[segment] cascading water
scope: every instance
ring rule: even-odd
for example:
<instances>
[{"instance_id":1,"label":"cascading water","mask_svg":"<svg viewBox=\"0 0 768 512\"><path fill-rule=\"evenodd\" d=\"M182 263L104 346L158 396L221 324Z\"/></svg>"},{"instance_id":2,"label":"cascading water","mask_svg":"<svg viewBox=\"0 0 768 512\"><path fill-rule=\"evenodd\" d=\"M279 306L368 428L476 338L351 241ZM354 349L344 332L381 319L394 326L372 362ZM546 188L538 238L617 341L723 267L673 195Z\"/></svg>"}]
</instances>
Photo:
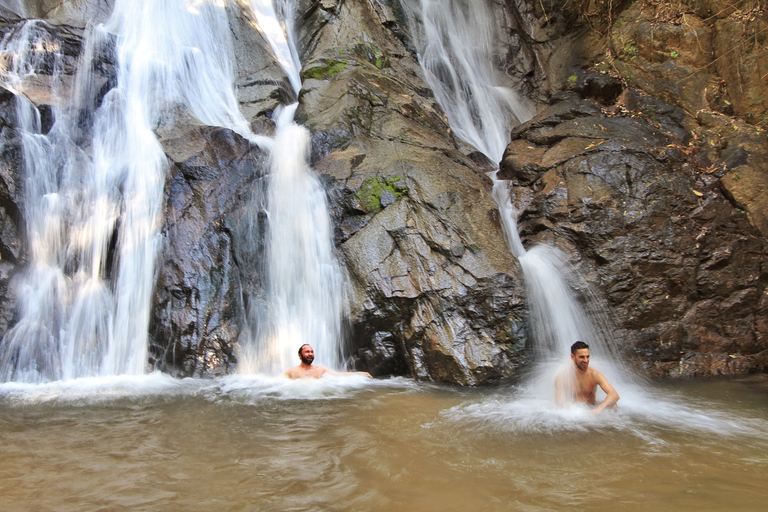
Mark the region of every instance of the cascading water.
<instances>
[{"instance_id":1,"label":"cascading water","mask_svg":"<svg viewBox=\"0 0 768 512\"><path fill-rule=\"evenodd\" d=\"M309 132L292 121L297 104L292 104L276 115L277 132L271 158L271 173L268 185L267 201L268 237L265 268L267 284L266 296L251 321L257 325L246 332L249 339L242 340L238 356L240 373L277 374L296 364L298 348L305 343L311 344L323 365L338 369L342 367L342 319L344 303L344 281L334 253L331 225L325 191L308 166ZM294 1L275 1L277 9L273 9L270 0L251 0L257 19L290 79L297 97L301 86L299 79L300 64L292 37L291 22L294 18Z\"/></svg>"},{"instance_id":2,"label":"cascading water","mask_svg":"<svg viewBox=\"0 0 768 512\"><path fill-rule=\"evenodd\" d=\"M427 80L456 134L482 152L493 162L500 162L507 144L510 123L526 121L531 115L524 102L510 90L499 86L494 68L492 43L496 24L485 2L421 0L413 18L421 22L414 27L419 45L419 58ZM512 252L520 262L524 275L530 313L530 327L539 369L534 388L550 394L554 393L553 366L567 358L571 343L580 339L590 343L594 360L611 376L618 361L611 355L615 352L606 317L586 313L578 300L596 301L587 285L567 263L566 257L555 247L540 245L526 251L519 237L517 226L517 212L510 200L510 183L496 178L494 171L490 176L493 182L492 195L498 206L505 238ZM600 307L590 307L590 313L599 311ZM584 292L577 298L575 290Z\"/></svg>"},{"instance_id":3,"label":"cascading water","mask_svg":"<svg viewBox=\"0 0 768 512\"><path fill-rule=\"evenodd\" d=\"M253 134L239 110L234 88L231 35L223 2L116 0L108 24L90 29L71 95L54 94L53 114L55 121L47 135L42 133L39 111L24 97L39 69L54 60L53 80L61 80L56 47L41 22L32 21L6 37L1 46L7 62L1 78L5 87L17 94L19 127L22 134L25 171L25 204L30 263L18 293L18 322L4 337L0 354L0 379L31 383L91 376L145 373L147 362L147 331L156 260L161 241L159 233L167 160L153 130L163 112L176 108L189 113L205 124L226 127L267 148L272 141ZM103 97L96 111L90 106L98 102L98 81L91 71L112 58L116 65L115 86Z\"/></svg>"}]
</instances>

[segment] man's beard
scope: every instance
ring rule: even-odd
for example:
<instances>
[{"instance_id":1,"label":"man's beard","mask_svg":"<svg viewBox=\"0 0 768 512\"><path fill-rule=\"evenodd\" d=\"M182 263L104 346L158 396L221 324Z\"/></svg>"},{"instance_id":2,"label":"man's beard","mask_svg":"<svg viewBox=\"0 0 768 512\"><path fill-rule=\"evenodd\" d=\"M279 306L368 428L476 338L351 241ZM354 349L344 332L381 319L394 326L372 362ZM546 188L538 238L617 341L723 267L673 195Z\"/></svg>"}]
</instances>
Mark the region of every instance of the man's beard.
<instances>
[{"instance_id":1,"label":"man's beard","mask_svg":"<svg viewBox=\"0 0 768 512\"><path fill-rule=\"evenodd\" d=\"M300 358L303 364L310 365L312 364L314 360L314 356L306 356L306 357L302 355Z\"/></svg>"}]
</instances>

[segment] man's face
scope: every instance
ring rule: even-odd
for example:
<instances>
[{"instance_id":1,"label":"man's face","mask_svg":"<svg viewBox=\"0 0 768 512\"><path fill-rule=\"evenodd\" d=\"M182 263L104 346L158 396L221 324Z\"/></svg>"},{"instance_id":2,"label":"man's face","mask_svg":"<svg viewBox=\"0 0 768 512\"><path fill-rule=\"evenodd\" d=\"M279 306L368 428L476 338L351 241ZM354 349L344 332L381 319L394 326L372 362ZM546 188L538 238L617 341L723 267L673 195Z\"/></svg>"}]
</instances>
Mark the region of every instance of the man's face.
<instances>
[{"instance_id":1,"label":"man's face","mask_svg":"<svg viewBox=\"0 0 768 512\"><path fill-rule=\"evenodd\" d=\"M570 355L576 366L580 371L585 372L588 368L590 357L589 349L585 348L583 349L579 349L574 353Z\"/></svg>"},{"instance_id":2,"label":"man's face","mask_svg":"<svg viewBox=\"0 0 768 512\"><path fill-rule=\"evenodd\" d=\"M314 351L312 347L308 345L304 345L306 346L302 347L300 358L302 362L307 365L311 365L314 360Z\"/></svg>"}]
</instances>

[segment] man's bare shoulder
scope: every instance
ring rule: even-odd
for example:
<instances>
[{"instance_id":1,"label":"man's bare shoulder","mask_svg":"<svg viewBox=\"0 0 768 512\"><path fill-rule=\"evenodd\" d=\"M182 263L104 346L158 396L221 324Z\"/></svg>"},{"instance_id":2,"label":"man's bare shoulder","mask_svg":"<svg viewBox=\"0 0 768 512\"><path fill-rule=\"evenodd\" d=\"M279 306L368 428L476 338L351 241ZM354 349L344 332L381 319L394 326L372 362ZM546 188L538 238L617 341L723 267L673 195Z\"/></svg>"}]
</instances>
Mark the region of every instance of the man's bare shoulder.
<instances>
[{"instance_id":1,"label":"man's bare shoulder","mask_svg":"<svg viewBox=\"0 0 768 512\"><path fill-rule=\"evenodd\" d=\"M590 377L596 380L600 379L604 379L604 375L598 370L590 367L588 370L588 373Z\"/></svg>"}]
</instances>

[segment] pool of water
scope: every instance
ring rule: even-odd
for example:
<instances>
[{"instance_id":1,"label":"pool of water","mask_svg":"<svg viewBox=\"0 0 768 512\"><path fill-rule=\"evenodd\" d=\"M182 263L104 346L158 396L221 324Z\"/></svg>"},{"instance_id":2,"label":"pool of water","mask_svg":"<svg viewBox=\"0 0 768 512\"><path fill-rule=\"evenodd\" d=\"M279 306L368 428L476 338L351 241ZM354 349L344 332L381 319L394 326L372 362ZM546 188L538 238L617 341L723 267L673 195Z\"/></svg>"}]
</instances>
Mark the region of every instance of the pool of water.
<instances>
[{"instance_id":1,"label":"pool of water","mask_svg":"<svg viewBox=\"0 0 768 512\"><path fill-rule=\"evenodd\" d=\"M764 510L768 499L768 374L738 379L653 383L622 393L619 410L594 417L582 408L557 409L552 400L533 398L522 388L465 389L419 383L407 379L371 380L356 376L307 381L236 376L213 381L175 380L159 374L138 378L89 379L38 386L0 384L0 511L95 511L99 510L228 511L434 511L648 510L653 512L688 510Z\"/></svg>"}]
</instances>

